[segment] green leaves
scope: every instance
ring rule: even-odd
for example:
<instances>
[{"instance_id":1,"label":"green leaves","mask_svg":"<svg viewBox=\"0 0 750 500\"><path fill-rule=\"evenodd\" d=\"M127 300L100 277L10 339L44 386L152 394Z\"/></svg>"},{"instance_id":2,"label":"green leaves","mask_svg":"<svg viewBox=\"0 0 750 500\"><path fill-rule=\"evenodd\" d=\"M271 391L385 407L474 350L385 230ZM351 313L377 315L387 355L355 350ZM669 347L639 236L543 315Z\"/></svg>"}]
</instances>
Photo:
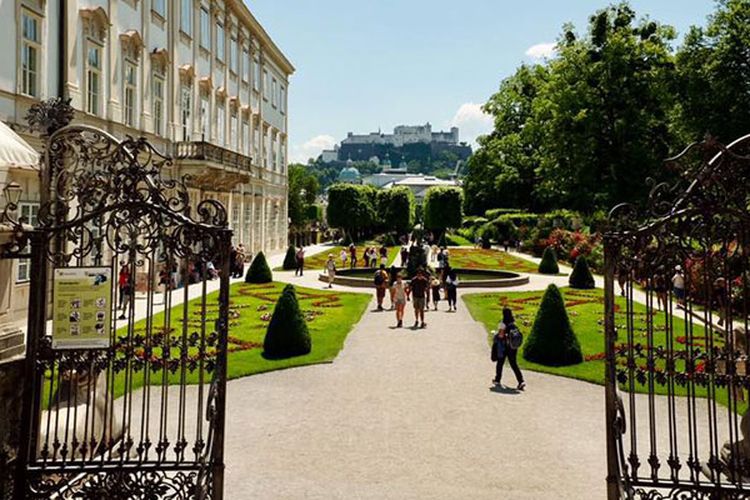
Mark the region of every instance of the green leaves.
<instances>
[{"instance_id":1,"label":"green leaves","mask_svg":"<svg viewBox=\"0 0 750 500\"><path fill-rule=\"evenodd\" d=\"M424 202L424 225L426 229L443 231L448 228L456 228L461 227L463 212L463 194L461 189L453 187L432 187L427 190Z\"/></svg>"}]
</instances>

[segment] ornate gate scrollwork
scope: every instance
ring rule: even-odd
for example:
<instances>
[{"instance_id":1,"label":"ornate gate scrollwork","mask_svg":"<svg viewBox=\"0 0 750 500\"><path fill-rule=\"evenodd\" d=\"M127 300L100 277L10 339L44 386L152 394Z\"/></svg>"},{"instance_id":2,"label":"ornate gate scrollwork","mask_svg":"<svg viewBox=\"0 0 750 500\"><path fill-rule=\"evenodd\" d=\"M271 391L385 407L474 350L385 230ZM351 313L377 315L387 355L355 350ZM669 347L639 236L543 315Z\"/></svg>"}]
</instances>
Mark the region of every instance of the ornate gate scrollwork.
<instances>
[{"instance_id":1,"label":"ornate gate scrollwork","mask_svg":"<svg viewBox=\"0 0 750 500\"><path fill-rule=\"evenodd\" d=\"M46 147L42 197L37 227L20 231L14 245L6 247L6 255L31 255L32 278L30 295L26 373L28 387L24 398L22 440L14 489L16 498L68 498L155 499L222 498L229 283L229 257L231 236L224 207L215 200L191 201L184 179L174 178L172 163L144 139L117 140L105 132L86 126L67 126L51 135ZM109 347L104 349L54 349L47 327L52 271L63 267L110 268L113 280L118 280L112 297Z\"/></svg>"},{"instance_id":2,"label":"ornate gate scrollwork","mask_svg":"<svg viewBox=\"0 0 750 500\"><path fill-rule=\"evenodd\" d=\"M748 338L750 309L750 135L725 146L711 140L692 145L675 158L667 160L667 167L679 175L676 184L654 184L645 211L628 204L618 206L610 213L610 229L605 236L605 302L608 483L608 498L661 499L705 498L716 499L750 498L750 415L747 411L750 385L750 355Z\"/></svg>"}]
</instances>

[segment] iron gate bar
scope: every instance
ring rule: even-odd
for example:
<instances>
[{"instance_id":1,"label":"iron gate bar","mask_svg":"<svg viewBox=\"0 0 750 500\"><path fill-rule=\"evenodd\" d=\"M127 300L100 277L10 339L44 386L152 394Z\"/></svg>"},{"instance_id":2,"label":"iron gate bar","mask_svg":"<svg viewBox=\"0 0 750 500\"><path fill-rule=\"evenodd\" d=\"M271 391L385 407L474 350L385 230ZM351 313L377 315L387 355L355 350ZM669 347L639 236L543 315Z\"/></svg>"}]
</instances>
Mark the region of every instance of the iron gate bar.
<instances>
[{"instance_id":1,"label":"iron gate bar","mask_svg":"<svg viewBox=\"0 0 750 500\"><path fill-rule=\"evenodd\" d=\"M667 163L678 167L679 180L675 185L654 184L645 213L628 204L615 207L610 215L611 228L605 235L605 406L609 498L750 498L750 413L740 413L747 405L746 390L750 388L750 357L748 337L748 306L750 203L750 136L746 136L725 147L711 140L690 146ZM675 266L681 266L686 292L684 300L671 292L670 278ZM615 275L624 287L624 308L620 311L614 291ZM618 343L618 321L622 322L625 343ZM620 386L627 395L624 402L620 395ZM643 305L635 307L636 295ZM645 290L636 290L636 282Z\"/></svg>"}]
</instances>

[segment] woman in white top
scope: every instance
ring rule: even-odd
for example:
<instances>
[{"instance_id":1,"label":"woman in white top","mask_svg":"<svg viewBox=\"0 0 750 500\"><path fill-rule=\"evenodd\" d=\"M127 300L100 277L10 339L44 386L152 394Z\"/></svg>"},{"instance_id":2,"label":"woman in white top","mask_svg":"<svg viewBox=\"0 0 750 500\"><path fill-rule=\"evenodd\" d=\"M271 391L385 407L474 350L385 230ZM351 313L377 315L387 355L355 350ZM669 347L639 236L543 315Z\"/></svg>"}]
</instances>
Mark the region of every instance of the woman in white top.
<instances>
[{"instance_id":1,"label":"woman in white top","mask_svg":"<svg viewBox=\"0 0 750 500\"><path fill-rule=\"evenodd\" d=\"M342 268L345 268L348 260L348 254L347 249L343 248L340 252L340 257L342 264Z\"/></svg>"},{"instance_id":2,"label":"woman in white top","mask_svg":"<svg viewBox=\"0 0 750 500\"><path fill-rule=\"evenodd\" d=\"M392 287L391 294L395 307L397 323L396 327L399 328L403 326L403 320L406 302L407 301L406 286L400 273L396 275L396 280Z\"/></svg>"}]
</instances>

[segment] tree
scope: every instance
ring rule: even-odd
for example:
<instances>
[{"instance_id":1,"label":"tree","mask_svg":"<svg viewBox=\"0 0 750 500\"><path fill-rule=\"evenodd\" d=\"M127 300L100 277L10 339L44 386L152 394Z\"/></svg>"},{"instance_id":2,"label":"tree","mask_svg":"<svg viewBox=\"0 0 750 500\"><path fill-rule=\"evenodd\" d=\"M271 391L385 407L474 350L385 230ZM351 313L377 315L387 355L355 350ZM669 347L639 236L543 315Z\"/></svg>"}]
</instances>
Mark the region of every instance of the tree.
<instances>
[{"instance_id":1,"label":"tree","mask_svg":"<svg viewBox=\"0 0 750 500\"><path fill-rule=\"evenodd\" d=\"M406 187L396 187L389 189L384 189L377 192L377 196L378 214L383 226L386 231L394 231L399 234L404 234L409 232L414 226L416 205L415 198L411 190Z\"/></svg>"},{"instance_id":2,"label":"tree","mask_svg":"<svg viewBox=\"0 0 750 500\"><path fill-rule=\"evenodd\" d=\"M554 284L550 284L546 290L539 308L530 334L523 347L523 356L526 360L548 366L564 366L581 363L583 359L581 348L577 338L571 326L563 298L559 290Z\"/></svg>"},{"instance_id":3,"label":"tree","mask_svg":"<svg viewBox=\"0 0 750 500\"><path fill-rule=\"evenodd\" d=\"M376 191L372 186L365 186L350 184L335 184L329 188L328 196L327 219L329 226L343 229L347 234L356 240L360 232L370 229L374 226L376 219L375 203Z\"/></svg>"},{"instance_id":4,"label":"tree","mask_svg":"<svg viewBox=\"0 0 750 500\"><path fill-rule=\"evenodd\" d=\"M310 220L310 214L309 207L313 205L320 190L320 186L316 177L310 172L306 166L298 164L290 164L288 171L288 210L292 225L298 227L304 227Z\"/></svg>"},{"instance_id":5,"label":"tree","mask_svg":"<svg viewBox=\"0 0 750 500\"><path fill-rule=\"evenodd\" d=\"M247 283L258 284L269 283L273 281L272 273L263 252L260 250L253 260L246 274L245 281Z\"/></svg>"},{"instance_id":6,"label":"tree","mask_svg":"<svg viewBox=\"0 0 750 500\"><path fill-rule=\"evenodd\" d=\"M312 348L311 337L304 317L300 309L294 286L288 283L284 289L277 302L264 339L264 357L271 359L280 359L303 355L310 353Z\"/></svg>"},{"instance_id":7,"label":"tree","mask_svg":"<svg viewBox=\"0 0 750 500\"><path fill-rule=\"evenodd\" d=\"M566 207L589 213L600 207L607 208L621 202L644 201L651 189L642 181L646 178L663 176L662 160L669 155L669 117L675 100L668 84L674 66L670 45L675 36L674 29L646 19L636 23L636 13L625 2L599 11L591 18L587 33L581 38L568 26L557 46L559 55L549 63L549 77L534 102L536 117L541 127L541 146L549 155L539 166L540 180L539 189L555 207Z\"/></svg>"},{"instance_id":8,"label":"tree","mask_svg":"<svg viewBox=\"0 0 750 500\"><path fill-rule=\"evenodd\" d=\"M538 268L539 273L544 274L559 274L559 268L557 256L555 250L551 245L545 248L540 264Z\"/></svg>"},{"instance_id":9,"label":"tree","mask_svg":"<svg viewBox=\"0 0 750 500\"><path fill-rule=\"evenodd\" d=\"M591 289L595 288L595 281L589 267L585 256L581 255L576 259L573 271L569 277L569 285L575 289Z\"/></svg>"},{"instance_id":10,"label":"tree","mask_svg":"<svg viewBox=\"0 0 750 500\"><path fill-rule=\"evenodd\" d=\"M294 246L289 246L286 253L285 258L283 262L282 268L285 270L297 269L296 250Z\"/></svg>"},{"instance_id":11,"label":"tree","mask_svg":"<svg viewBox=\"0 0 750 500\"><path fill-rule=\"evenodd\" d=\"M482 215L488 208L507 207L537 210L540 206L535 188L538 168L544 153L539 147L541 140L535 120L534 102L548 76L548 69L541 65L528 66L523 64L513 75L502 82L499 91L483 106L483 110L494 117L494 129L492 133L479 139L480 147L467 162L464 182L465 208L468 214Z\"/></svg>"},{"instance_id":12,"label":"tree","mask_svg":"<svg viewBox=\"0 0 750 500\"><path fill-rule=\"evenodd\" d=\"M427 229L440 232L442 234L447 228L457 228L461 226L463 215L463 194L460 188L450 187L432 187L427 190L424 202L424 227Z\"/></svg>"},{"instance_id":13,"label":"tree","mask_svg":"<svg viewBox=\"0 0 750 500\"><path fill-rule=\"evenodd\" d=\"M677 67L675 83L678 102L674 127L682 142L690 142L703 139L706 134L711 134L726 144L750 132L750 57L750 3L746 0L720 0L705 29L695 27L691 28L676 56Z\"/></svg>"}]
</instances>

